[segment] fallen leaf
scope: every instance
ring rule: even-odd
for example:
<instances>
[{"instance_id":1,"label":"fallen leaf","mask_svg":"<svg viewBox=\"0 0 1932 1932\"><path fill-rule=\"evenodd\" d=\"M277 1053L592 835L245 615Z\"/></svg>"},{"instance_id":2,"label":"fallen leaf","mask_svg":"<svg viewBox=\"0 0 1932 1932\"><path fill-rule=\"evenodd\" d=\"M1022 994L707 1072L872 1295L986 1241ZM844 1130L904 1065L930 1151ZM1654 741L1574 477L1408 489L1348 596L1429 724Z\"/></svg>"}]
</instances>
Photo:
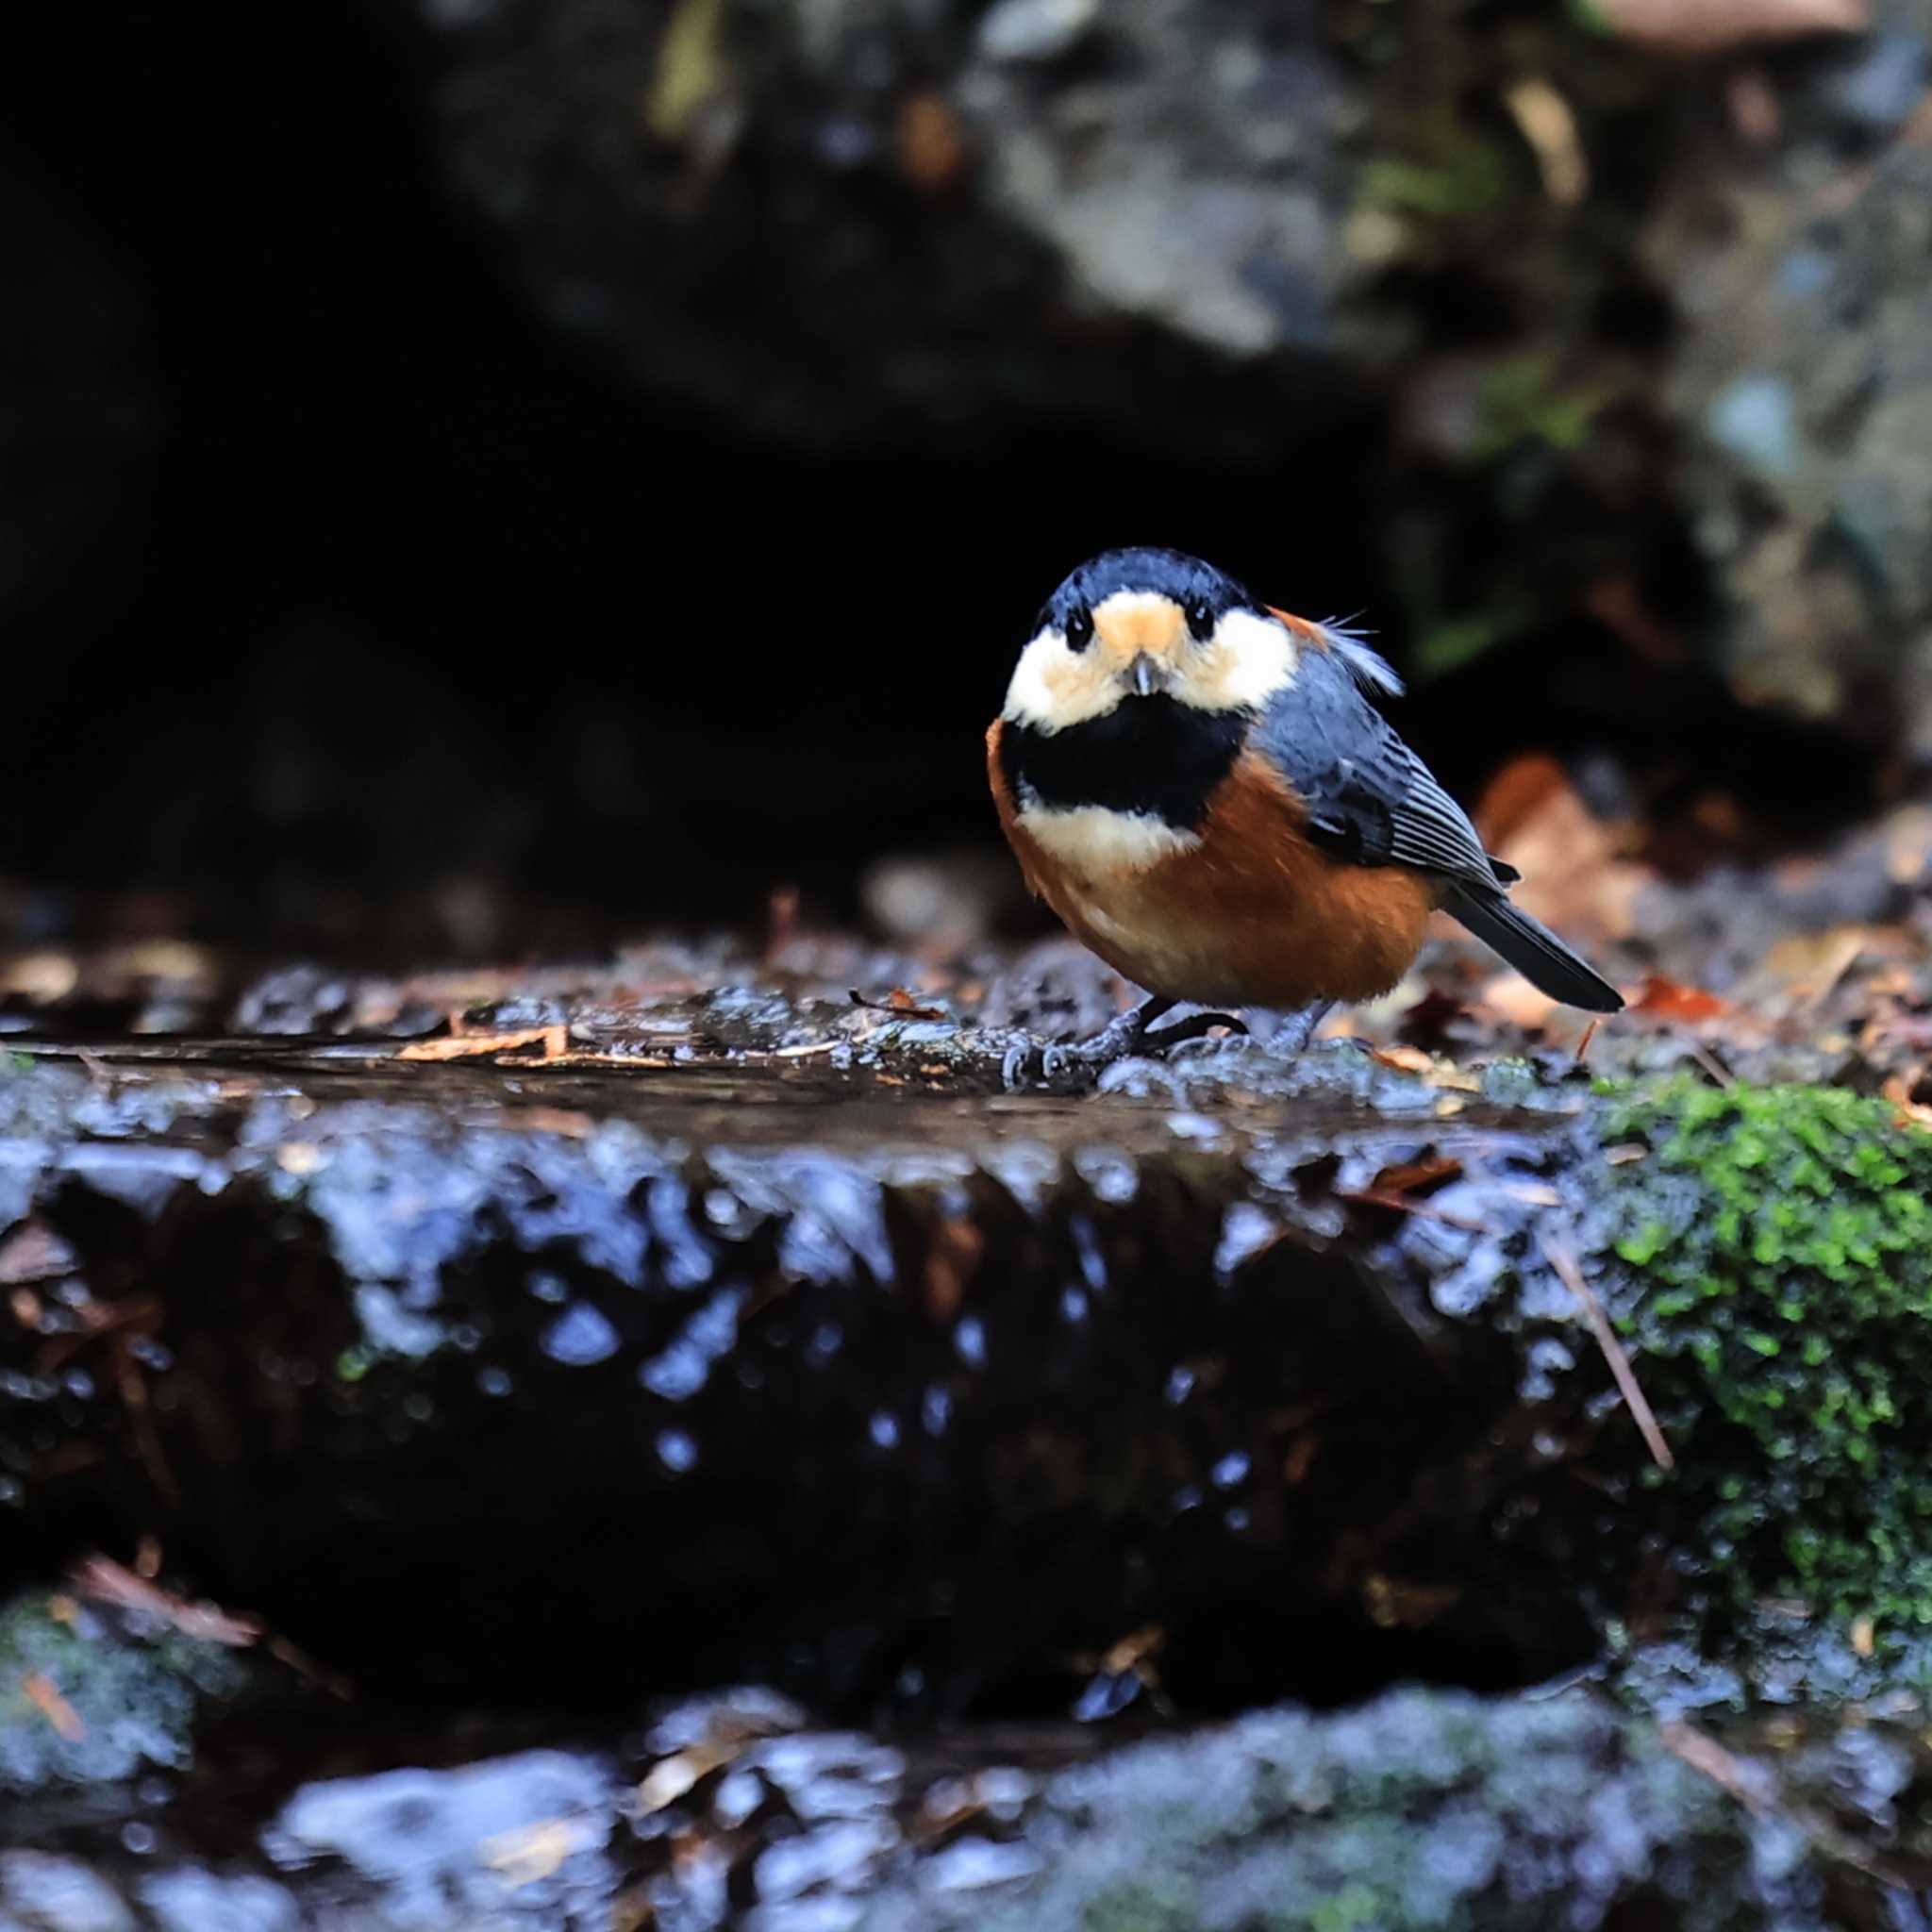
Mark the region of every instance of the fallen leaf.
<instances>
[{"instance_id":1,"label":"fallen leaf","mask_svg":"<svg viewBox=\"0 0 1932 1932\"><path fill-rule=\"evenodd\" d=\"M595 1848L606 1835L602 1828L585 1817L560 1817L541 1821L483 1839L477 1846L485 1864L497 1873L513 1890L553 1876L577 1852Z\"/></svg>"},{"instance_id":2,"label":"fallen leaf","mask_svg":"<svg viewBox=\"0 0 1932 1932\"><path fill-rule=\"evenodd\" d=\"M77 1257L71 1246L38 1219L28 1219L0 1244L0 1285L23 1284L72 1274L78 1266Z\"/></svg>"},{"instance_id":3,"label":"fallen leaf","mask_svg":"<svg viewBox=\"0 0 1932 1932\"><path fill-rule=\"evenodd\" d=\"M1771 946L1757 966L1736 990L1740 1004L1763 1005L1777 1003L1799 1010L1818 1004L1833 991L1852 967L1868 950L1882 950L1896 943L1895 937L1862 924L1844 924L1822 932L1789 936Z\"/></svg>"},{"instance_id":4,"label":"fallen leaf","mask_svg":"<svg viewBox=\"0 0 1932 1932\"><path fill-rule=\"evenodd\" d=\"M1461 1174L1463 1162L1453 1157L1440 1156L1410 1163L1386 1166L1377 1172L1370 1185L1371 1191L1403 1194Z\"/></svg>"},{"instance_id":5,"label":"fallen leaf","mask_svg":"<svg viewBox=\"0 0 1932 1932\"><path fill-rule=\"evenodd\" d=\"M1485 981L1476 995L1481 1007L1526 1031L1541 1031L1558 1008L1558 1003L1532 984L1513 969Z\"/></svg>"},{"instance_id":6,"label":"fallen leaf","mask_svg":"<svg viewBox=\"0 0 1932 1932\"><path fill-rule=\"evenodd\" d=\"M1476 1075L1445 1058L1432 1055L1419 1048L1397 1043L1373 1050L1373 1058L1395 1070L1419 1074L1431 1085L1471 1092L1480 1091L1480 1081Z\"/></svg>"},{"instance_id":7,"label":"fallen leaf","mask_svg":"<svg viewBox=\"0 0 1932 1932\"><path fill-rule=\"evenodd\" d=\"M684 142L707 107L725 91L729 75L724 44L725 0L679 0L661 35L655 71L641 108L643 123L653 135L671 145Z\"/></svg>"},{"instance_id":8,"label":"fallen leaf","mask_svg":"<svg viewBox=\"0 0 1932 1932\"><path fill-rule=\"evenodd\" d=\"M900 172L912 186L928 194L943 193L960 179L971 161L972 149L960 119L949 103L936 92L928 90L911 94L901 103L894 121L894 149Z\"/></svg>"},{"instance_id":9,"label":"fallen leaf","mask_svg":"<svg viewBox=\"0 0 1932 1932\"><path fill-rule=\"evenodd\" d=\"M1932 1129L1932 1106L1916 1100L1912 1096L1916 1082L1915 1077L1898 1074L1888 1078L1881 1087L1881 1096L1893 1107L1893 1124L1902 1128Z\"/></svg>"},{"instance_id":10,"label":"fallen leaf","mask_svg":"<svg viewBox=\"0 0 1932 1932\"><path fill-rule=\"evenodd\" d=\"M941 1008L921 1004L909 991L902 986L891 989L884 1002L869 998L856 990L850 990L849 996L854 1005L864 1009L887 1013L894 1017L924 1021L941 1021L948 1017Z\"/></svg>"},{"instance_id":11,"label":"fallen leaf","mask_svg":"<svg viewBox=\"0 0 1932 1932\"><path fill-rule=\"evenodd\" d=\"M1647 974L1643 980L1637 996L1630 1004L1630 1010L1671 1020L1698 1021L1718 1017L1729 1010L1727 1002L1699 989L1688 986L1657 974Z\"/></svg>"},{"instance_id":12,"label":"fallen leaf","mask_svg":"<svg viewBox=\"0 0 1932 1932\"><path fill-rule=\"evenodd\" d=\"M1426 1200L1418 1200L1408 1194L1368 1188L1357 1190L1334 1189L1333 1199L1382 1208L1478 1233L1490 1232L1489 1224L1479 1219L1438 1208ZM1443 1103L1457 1108L1463 1105L1458 1098Z\"/></svg>"},{"instance_id":13,"label":"fallen leaf","mask_svg":"<svg viewBox=\"0 0 1932 1932\"><path fill-rule=\"evenodd\" d=\"M87 1733L82 1721L50 1678L42 1673L27 1674L21 1681L21 1688L27 1699L42 1715L62 1739L70 1742L79 1741Z\"/></svg>"},{"instance_id":14,"label":"fallen leaf","mask_svg":"<svg viewBox=\"0 0 1932 1932\"><path fill-rule=\"evenodd\" d=\"M547 1060L561 1058L567 1050L567 1026L557 1024L496 1033L463 1034L449 1038L408 1041L397 1050L393 1058L401 1061L448 1061L469 1058L513 1053L533 1046L541 1047L541 1058Z\"/></svg>"},{"instance_id":15,"label":"fallen leaf","mask_svg":"<svg viewBox=\"0 0 1932 1932\"><path fill-rule=\"evenodd\" d=\"M1507 764L1485 789L1474 815L1491 852L1523 874L1523 882L1512 889L1511 898L1572 941L1586 944L1624 939L1633 930L1638 894L1652 877L1649 869L1623 856L1623 832L1593 815L1554 758L1531 754Z\"/></svg>"},{"instance_id":16,"label":"fallen leaf","mask_svg":"<svg viewBox=\"0 0 1932 1932\"><path fill-rule=\"evenodd\" d=\"M637 1789L637 1805L640 1815L653 1815L686 1795L707 1775L735 1760L749 1740L707 1739L655 1764Z\"/></svg>"},{"instance_id":17,"label":"fallen leaf","mask_svg":"<svg viewBox=\"0 0 1932 1932\"><path fill-rule=\"evenodd\" d=\"M207 1601L191 1602L145 1579L109 1558L96 1554L77 1564L68 1579L77 1594L153 1616L188 1637L237 1648L252 1646L262 1637L265 1627L257 1618L234 1615Z\"/></svg>"},{"instance_id":18,"label":"fallen leaf","mask_svg":"<svg viewBox=\"0 0 1932 1932\"><path fill-rule=\"evenodd\" d=\"M1362 1605L1373 1623L1382 1629L1418 1629L1427 1627L1456 1607L1463 1594L1459 1584L1429 1585L1420 1584L1374 1573L1362 1579L1361 1589Z\"/></svg>"},{"instance_id":19,"label":"fallen leaf","mask_svg":"<svg viewBox=\"0 0 1932 1932\"><path fill-rule=\"evenodd\" d=\"M1564 96L1548 80L1532 76L1518 81L1504 90L1504 102L1536 157L1546 196L1557 207L1574 208L1587 197L1591 176L1575 117Z\"/></svg>"},{"instance_id":20,"label":"fallen leaf","mask_svg":"<svg viewBox=\"0 0 1932 1932\"><path fill-rule=\"evenodd\" d=\"M924 1266L925 1302L928 1312L940 1323L949 1323L958 1310L985 1249L985 1236L972 1221L957 1216L941 1219L932 1230Z\"/></svg>"},{"instance_id":21,"label":"fallen leaf","mask_svg":"<svg viewBox=\"0 0 1932 1932\"><path fill-rule=\"evenodd\" d=\"M1742 47L1830 33L1858 33L1869 25L1871 12L1865 0L1589 0L1589 15L1603 31L1660 54L1688 58L1719 56Z\"/></svg>"},{"instance_id":22,"label":"fallen leaf","mask_svg":"<svg viewBox=\"0 0 1932 1932\"><path fill-rule=\"evenodd\" d=\"M1851 1641L1855 1654L1862 1657L1869 1657L1874 1655L1875 1647L1875 1628L1874 1619L1868 1615L1854 1619L1851 1630Z\"/></svg>"}]
</instances>

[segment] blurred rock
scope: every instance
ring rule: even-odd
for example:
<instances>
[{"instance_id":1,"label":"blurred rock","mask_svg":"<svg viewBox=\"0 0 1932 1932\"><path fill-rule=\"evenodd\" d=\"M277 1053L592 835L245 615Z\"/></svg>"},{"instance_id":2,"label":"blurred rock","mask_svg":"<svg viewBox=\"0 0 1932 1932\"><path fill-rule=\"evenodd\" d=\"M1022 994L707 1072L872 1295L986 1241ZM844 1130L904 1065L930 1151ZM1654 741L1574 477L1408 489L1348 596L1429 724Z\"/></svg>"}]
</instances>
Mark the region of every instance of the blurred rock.
<instances>
[{"instance_id":1,"label":"blurred rock","mask_svg":"<svg viewBox=\"0 0 1932 1932\"><path fill-rule=\"evenodd\" d=\"M1785 137L1774 154L1684 168L1650 236L1653 258L1670 279L1683 329L1670 391L1691 454L1683 483L1691 528L1723 590L1724 620L1716 649L1731 685L1750 701L1840 724L1876 743L1900 739L1918 759L1932 757L1932 344L1925 326L1926 279L1932 258L1932 149L1907 133L1872 151L1923 106L1932 74L1932 10L1920 0L1890 0L1874 35L1793 74L1781 105Z\"/></svg>"},{"instance_id":2,"label":"blurred rock","mask_svg":"<svg viewBox=\"0 0 1932 1932\"><path fill-rule=\"evenodd\" d=\"M980 430L1027 417L1100 416L1171 444L1265 447L1284 411L1319 405L1310 364L1334 379L1338 304L1352 273L1340 233L1356 184L1341 147L1363 115L1355 81L1315 17L1207 8L1178 0L1009 0L977 18L922 0L682 0L671 9L616 9L602 0L497 0L475 8L425 7L445 65L437 98L449 173L459 192L508 233L537 301L567 331L595 342L650 388L701 400L741 425L811 441Z\"/></svg>"}]
</instances>

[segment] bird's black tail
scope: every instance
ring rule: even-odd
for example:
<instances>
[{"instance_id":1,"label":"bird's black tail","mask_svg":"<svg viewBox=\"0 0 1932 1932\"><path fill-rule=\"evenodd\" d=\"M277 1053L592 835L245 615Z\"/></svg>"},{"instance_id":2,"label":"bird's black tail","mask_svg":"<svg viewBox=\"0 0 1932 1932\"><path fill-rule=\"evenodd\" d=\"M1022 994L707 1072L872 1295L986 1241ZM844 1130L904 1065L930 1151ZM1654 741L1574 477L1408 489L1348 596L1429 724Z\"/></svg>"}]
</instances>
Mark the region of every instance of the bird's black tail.
<instances>
[{"instance_id":1,"label":"bird's black tail","mask_svg":"<svg viewBox=\"0 0 1932 1932\"><path fill-rule=\"evenodd\" d=\"M1621 1009L1624 1003L1618 991L1552 932L1500 893L1485 893L1478 889L1456 885L1444 900L1445 909L1553 1000L1592 1012L1607 1013Z\"/></svg>"}]
</instances>

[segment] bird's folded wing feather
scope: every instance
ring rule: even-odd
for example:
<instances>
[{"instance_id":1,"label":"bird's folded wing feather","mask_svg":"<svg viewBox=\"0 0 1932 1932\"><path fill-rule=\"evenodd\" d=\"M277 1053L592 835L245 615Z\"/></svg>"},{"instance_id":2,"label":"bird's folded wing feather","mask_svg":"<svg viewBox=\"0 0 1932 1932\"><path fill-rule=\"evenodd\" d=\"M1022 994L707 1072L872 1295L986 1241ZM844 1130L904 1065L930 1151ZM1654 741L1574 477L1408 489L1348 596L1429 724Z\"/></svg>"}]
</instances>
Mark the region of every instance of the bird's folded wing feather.
<instances>
[{"instance_id":1,"label":"bird's folded wing feather","mask_svg":"<svg viewBox=\"0 0 1932 1932\"><path fill-rule=\"evenodd\" d=\"M1293 682L1273 700L1257 723L1252 741L1283 774L1306 807L1309 837L1357 864L1406 864L1491 891L1514 879L1514 870L1490 858L1467 815L1362 693L1360 675L1346 657L1334 653L1303 652Z\"/></svg>"}]
</instances>

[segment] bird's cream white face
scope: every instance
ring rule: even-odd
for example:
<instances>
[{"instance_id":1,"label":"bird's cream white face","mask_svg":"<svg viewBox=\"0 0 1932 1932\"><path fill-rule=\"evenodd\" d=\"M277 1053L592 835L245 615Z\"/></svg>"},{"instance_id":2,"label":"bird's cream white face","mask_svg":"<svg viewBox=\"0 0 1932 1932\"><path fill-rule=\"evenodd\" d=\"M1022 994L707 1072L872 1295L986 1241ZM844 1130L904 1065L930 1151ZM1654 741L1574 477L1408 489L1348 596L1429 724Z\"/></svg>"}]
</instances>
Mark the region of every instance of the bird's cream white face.
<instances>
[{"instance_id":1,"label":"bird's cream white face","mask_svg":"<svg viewBox=\"0 0 1932 1932\"><path fill-rule=\"evenodd\" d=\"M1047 626L1023 651L1008 688L1003 716L1048 734L1107 716L1122 705L1158 692L1201 711L1219 712L1259 707L1293 681L1299 646L1287 626L1270 616L1239 608L1224 612L1205 641L1193 637L1180 605L1159 592L1120 591L1092 608L1091 638L1077 649L1062 629Z\"/></svg>"}]
</instances>

